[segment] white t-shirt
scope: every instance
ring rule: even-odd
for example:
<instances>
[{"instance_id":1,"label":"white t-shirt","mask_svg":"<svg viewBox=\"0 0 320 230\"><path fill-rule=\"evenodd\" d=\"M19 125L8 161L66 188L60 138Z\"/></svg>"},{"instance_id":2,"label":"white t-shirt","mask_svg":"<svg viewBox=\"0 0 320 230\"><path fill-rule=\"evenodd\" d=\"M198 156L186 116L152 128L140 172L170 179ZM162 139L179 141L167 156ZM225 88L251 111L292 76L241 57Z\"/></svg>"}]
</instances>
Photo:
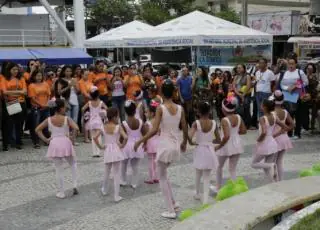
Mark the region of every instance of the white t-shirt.
<instances>
[{"instance_id":1,"label":"white t-shirt","mask_svg":"<svg viewBox=\"0 0 320 230\"><path fill-rule=\"evenodd\" d=\"M114 88L112 92L112 96L115 97L119 96L123 96L125 95L124 90L124 86L122 81L118 80L114 82Z\"/></svg>"},{"instance_id":2,"label":"white t-shirt","mask_svg":"<svg viewBox=\"0 0 320 230\"><path fill-rule=\"evenodd\" d=\"M276 80L276 76L274 74L271 70L267 69L265 72L261 72L260 70L256 72L255 77L256 75L256 83L257 81L256 88L256 92L271 93L271 82Z\"/></svg>"},{"instance_id":3,"label":"white t-shirt","mask_svg":"<svg viewBox=\"0 0 320 230\"><path fill-rule=\"evenodd\" d=\"M291 87L297 83L297 80L299 80L301 76L301 80L303 81L304 86L308 85L308 78L302 70L298 69L295 69L297 70L290 72L292 71L287 71L285 72L283 77L281 81L281 86L282 90L287 91L289 87ZM300 71L300 76L299 74Z\"/></svg>"}]
</instances>

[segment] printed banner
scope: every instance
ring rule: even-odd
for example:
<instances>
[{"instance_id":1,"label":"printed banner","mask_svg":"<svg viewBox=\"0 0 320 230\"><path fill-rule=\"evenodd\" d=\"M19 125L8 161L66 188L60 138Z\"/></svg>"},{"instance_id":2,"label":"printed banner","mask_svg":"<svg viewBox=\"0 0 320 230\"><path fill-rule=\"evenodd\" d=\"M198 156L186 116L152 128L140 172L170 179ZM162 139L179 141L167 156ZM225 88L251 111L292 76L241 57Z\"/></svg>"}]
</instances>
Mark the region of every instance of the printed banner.
<instances>
[{"instance_id":1,"label":"printed banner","mask_svg":"<svg viewBox=\"0 0 320 230\"><path fill-rule=\"evenodd\" d=\"M197 47L197 53L196 58L198 67L199 66L225 65L231 65L239 63L248 64L252 64L258 62L261 57L266 58L270 63L272 54L272 45L264 45L262 46L241 47L239 46L235 48L231 47L218 48L206 47Z\"/></svg>"}]
</instances>

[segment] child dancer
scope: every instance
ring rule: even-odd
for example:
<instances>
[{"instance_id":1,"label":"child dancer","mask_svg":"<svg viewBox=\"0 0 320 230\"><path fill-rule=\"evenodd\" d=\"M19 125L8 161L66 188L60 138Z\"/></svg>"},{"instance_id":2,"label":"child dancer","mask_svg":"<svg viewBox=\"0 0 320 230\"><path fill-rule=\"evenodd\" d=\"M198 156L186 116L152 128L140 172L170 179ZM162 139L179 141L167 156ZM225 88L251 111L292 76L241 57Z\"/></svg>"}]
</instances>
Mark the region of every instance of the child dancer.
<instances>
[{"instance_id":1,"label":"child dancer","mask_svg":"<svg viewBox=\"0 0 320 230\"><path fill-rule=\"evenodd\" d=\"M253 154L253 158L251 166L256 169L263 169L266 174L271 182L277 181L277 167L274 161L274 157L278 150L278 146L276 141L273 136L273 132L276 125L279 125L282 131L288 130L285 124L279 121L279 120L273 112L275 107L274 101L270 99L265 99L262 104L262 110L264 115L259 120L259 135L255 149Z\"/></svg>"},{"instance_id":2,"label":"child dancer","mask_svg":"<svg viewBox=\"0 0 320 230\"><path fill-rule=\"evenodd\" d=\"M50 102L54 105L55 114L44 121L37 127L35 131L41 139L49 145L47 155L47 157L53 161L55 167L58 190L56 197L61 199L65 198L65 195L63 183L63 158L68 162L72 169L73 190L73 194L76 195L78 194L77 185L77 167L75 157L75 152L71 141L69 137L69 128L73 129L73 134L79 131L77 124L71 119L65 116L66 110L66 104L64 100L60 99L56 99L55 102ZM44 136L42 131L48 127L51 134L51 138L47 138Z\"/></svg>"},{"instance_id":3,"label":"child dancer","mask_svg":"<svg viewBox=\"0 0 320 230\"><path fill-rule=\"evenodd\" d=\"M237 100L231 93L227 98L222 101L222 111L225 117L221 121L221 127L222 139L221 143L217 146L215 148L217 152L219 164L217 170L217 187L211 186L211 190L216 192L222 187L223 169L224 165L227 159L229 162L229 173L232 180L236 180L236 169L240 156L240 154L244 152L243 145L240 135L246 134L247 130L243 120L239 115L235 114L235 112L237 105Z\"/></svg>"},{"instance_id":4,"label":"child dancer","mask_svg":"<svg viewBox=\"0 0 320 230\"><path fill-rule=\"evenodd\" d=\"M159 180L157 179L156 168L156 161L155 163L156 156L156 152L157 144L159 139L159 135L157 134L151 138L147 141L146 148L146 152L148 156L148 158L149 180L144 181L146 184L150 184L159 183ZM155 115L157 107L160 105L160 101L152 100L150 103L148 108L146 112L146 116L148 120L144 125L143 128L143 134L147 134L152 128L155 120Z\"/></svg>"},{"instance_id":5,"label":"child dancer","mask_svg":"<svg viewBox=\"0 0 320 230\"><path fill-rule=\"evenodd\" d=\"M104 165L105 163L104 176L101 191L102 195L107 195L110 182L110 177L111 169L113 170L114 188L114 198L115 202L120 202L123 198L119 196L120 184L120 165L121 161L125 159L124 153L121 150L125 145L127 141L127 136L122 127L118 123L119 117L117 108L108 108L107 114L108 122L104 126L104 130L98 132L97 136L95 136L94 140L97 146L102 150L104 150ZM99 138L104 131L105 145L103 145L99 142ZM120 135L122 138L122 144L120 144Z\"/></svg>"},{"instance_id":6,"label":"child dancer","mask_svg":"<svg viewBox=\"0 0 320 230\"><path fill-rule=\"evenodd\" d=\"M278 126L276 126L274 134L274 137L278 145L278 151L275 156L275 162L277 166L278 178L280 182L283 178L283 159L285 152L293 147L290 139L286 131L284 131ZM282 107L283 102L284 98L283 94L280 90L276 90L274 93L275 105L275 112L280 121L286 124L290 130L292 130L294 126L293 121L289 113L284 109Z\"/></svg>"},{"instance_id":7,"label":"child dancer","mask_svg":"<svg viewBox=\"0 0 320 230\"><path fill-rule=\"evenodd\" d=\"M188 130L187 125L182 107L173 103L172 99L175 88L173 82L168 79L164 81L161 89L164 97L164 103L157 108L155 119L152 129L142 138L135 143L134 149L137 150L142 143L144 143L159 132L160 124L161 126L161 131L158 144L156 160L160 179L160 186L167 205L168 211L161 214L162 217L167 218L176 218L176 211L179 207L174 199L170 183L167 176L167 170L171 163L178 159L180 155L180 149L185 152L188 138ZM181 144L178 136L180 131L179 126L180 122L183 132L183 140Z\"/></svg>"},{"instance_id":8,"label":"child dancer","mask_svg":"<svg viewBox=\"0 0 320 230\"><path fill-rule=\"evenodd\" d=\"M200 190L200 185L201 177L203 177L203 204L208 204L208 194L210 178L210 174L212 169L216 169L217 163L217 159L213 143L213 138L215 135L216 140L220 142L220 136L217 128L216 121L209 119L210 111L210 104L207 102L200 102L199 107L200 119L195 121L192 126L192 128L189 137L191 141L193 137L196 133L196 140L197 146L193 155L193 165L196 170L196 193L194 197L197 201L201 199Z\"/></svg>"},{"instance_id":9,"label":"child dancer","mask_svg":"<svg viewBox=\"0 0 320 230\"><path fill-rule=\"evenodd\" d=\"M143 91L137 90L139 91L136 91L134 96L135 96L136 109L135 114L135 118L138 119L144 120L144 106L143 95Z\"/></svg>"},{"instance_id":10,"label":"child dancer","mask_svg":"<svg viewBox=\"0 0 320 230\"><path fill-rule=\"evenodd\" d=\"M136 105L133 101L129 100L125 102L125 110L127 117L126 121L122 122L123 127L128 136L128 141L126 145L123 150L126 159L122 163L122 178L121 185L127 185L127 168L129 160L131 165L132 171L132 175L131 186L134 190L137 186L138 180L138 168L140 159L144 158L144 153L142 148L139 148L136 152L133 147L136 141L140 139L142 135L142 129L143 123L141 119L135 118L136 110Z\"/></svg>"},{"instance_id":11,"label":"child dancer","mask_svg":"<svg viewBox=\"0 0 320 230\"><path fill-rule=\"evenodd\" d=\"M100 101L98 88L94 85L91 89L90 95L91 99L82 109L83 115L88 108L89 108L90 115L89 116L88 127L90 130L90 136L93 137L97 136L97 135L103 128L103 124L102 115L106 113L107 106L101 100ZM101 153L101 151L98 147L92 137L92 149L93 157L100 157ZM101 138L101 135L98 137Z\"/></svg>"}]
</instances>

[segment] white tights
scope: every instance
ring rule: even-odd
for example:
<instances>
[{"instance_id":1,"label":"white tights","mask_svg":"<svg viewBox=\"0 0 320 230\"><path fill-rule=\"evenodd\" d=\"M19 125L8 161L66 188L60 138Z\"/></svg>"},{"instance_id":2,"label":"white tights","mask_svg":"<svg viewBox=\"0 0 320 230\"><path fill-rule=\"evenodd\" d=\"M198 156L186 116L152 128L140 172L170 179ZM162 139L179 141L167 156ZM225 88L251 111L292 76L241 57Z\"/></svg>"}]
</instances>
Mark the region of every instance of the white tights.
<instances>
[{"instance_id":1,"label":"white tights","mask_svg":"<svg viewBox=\"0 0 320 230\"><path fill-rule=\"evenodd\" d=\"M283 174L284 170L283 163L284 160L283 160L285 152L285 150L282 150L275 154L275 162L277 166L278 177L278 181L281 181L283 178Z\"/></svg>"},{"instance_id":2,"label":"white tights","mask_svg":"<svg viewBox=\"0 0 320 230\"><path fill-rule=\"evenodd\" d=\"M122 161L121 173L121 177L122 183L126 183L127 181L127 171L128 163L130 160L130 164L132 169L132 174L131 185L133 186L137 186L139 179L138 170L140 159L138 158L133 158L131 159L126 159Z\"/></svg>"},{"instance_id":3,"label":"white tights","mask_svg":"<svg viewBox=\"0 0 320 230\"><path fill-rule=\"evenodd\" d=\"M57 186L59 191L60 192L64 193L63 171L63 159L65 159L71 167L72 173L73 188L77 188L77 164L73 156L68 156L70 157L63 157L65 158L59 157L57 157L53 158L53 162L55 167L56 173Z\"/></svg>"},{"instance_id":4,"label":"white tights","mask_svg":"<svg viewBox=\"0 0 320 230\"><path fill-rule=\"evenodd\" d=\"M208 202L208 196L209 188L210 176L211 170L202 170L196 169L196 195L200 195L200 185L201 177L203 177L203 204L207 204Z\"/></svg>"},{"instance_id":5,"label":"white tights","mask_svg":"<svg viewBox=\"0 0 320 230\"><path fill-rule=\"evenodd\" d=\"M92 152L93 156L100 156L102 152L102 150L98 148L98 147L95 142L94 139L98 132L98 130L90 130L90 133L92 145ZM103 139L101 135L99 138L99 141L101 144Z\"/></svg>"},{"instance_id":6,"label":"white tights","mask_svg":"<svg viewBox=\"0 0 320 230\"><path fill-rule=\"evenodd\" d=\"M240 156L240 154L235 154L237 155L227 156L218 156L218 161L217 176L216 174L217 180L217 189L220 189L221 185L222 187L223 169L224 165L227 159L229 159L229 169L230 177L232 180L236 180L236 169Z\"/></svg>"},{"instance_id":7,"label":"white tights","mask_svg":"<svg viewBox=\"0 0 320 230\"><path fill-rule=\"evenodd\" d=\"M108 163L105 164L104 171L104 175L102 183L102 190L107 193L110 185L110 178L111 168L113 171L114 189L114 195L115 201L118 197L119 199L120 181L120 167L121 163L119 160L118 162Z\"/></svg>"},{"instance_id":8,"label":"white tights","mask_svg":"<svg viewBox=\"0 0 320 230\"><path fill-rule=\"evenodd\" d=\"M274 182L274 175L271 175L270 170L273 168L271 167L275 167L274 159L275 155L276 154L271 154L266 156L264 155L255 155L253 158L252 162L251 167L257 169L263 169L265 173L268 177L270 181L270 182Z\"/></svg>"},{"instance_id":9,"label":"white tights","mask_svg":"<svg viewBox=\"0 0 320 230\"><path fill-rule=\"evenodd\" d=\"M160 187L166 203L168 210L170 213L174 213L175 211L175 201L173 197L173 194L170 182L169 182L167 174L167 168L169 167L170 163L166 163L159 161L158 160L157 164L160 182Z\"/></svg>"}]
</instances>

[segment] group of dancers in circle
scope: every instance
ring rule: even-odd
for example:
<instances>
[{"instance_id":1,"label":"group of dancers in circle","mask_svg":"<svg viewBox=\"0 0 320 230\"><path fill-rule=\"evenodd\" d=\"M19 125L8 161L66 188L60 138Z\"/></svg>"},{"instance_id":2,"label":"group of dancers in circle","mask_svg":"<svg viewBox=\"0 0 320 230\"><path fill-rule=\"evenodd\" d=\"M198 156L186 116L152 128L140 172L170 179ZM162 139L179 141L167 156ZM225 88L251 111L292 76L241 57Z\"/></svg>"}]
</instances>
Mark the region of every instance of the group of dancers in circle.
<instances>
[{"instance_id":1,"label":"group of dancers in circle","mask_svg":"<svg viewBox=\"0 0 320 230\"><path fill-rule=\"evenodd\" d=\"M176 87L170 79L164 81L162 88L162 99L153 99L145 109L140 111L141 102L129 100L125 103L126 120L120 122L118 110L114 108L108 108L100 100L97 88L93 87L91 91L91 99L83 109L89 108L90 116L88 123L91 130L93 142L97 151L103 151L104 173L101 189L102 195L107 195L111 184L110 174L112 169L115 203L123 199L119 194L120 186L130 185L134 190L138 185L139 163L146 153L148 157L149 179L144 182L150 184L159 183L168 210L160 215L166 218L176 218L179 205L174 198L167 171L171 164L179 159L181 153L186 151L187 143L196 146L193 150L193 166L196 172L195 186L196 190L194 197L197 200L202 200L203 204L207 204L210 189L216 192L222 187L223 169L225 162L229 160L229 170L231 179L235 181L237 166L240 156L245 151L240 135L244 135L247 131L243 121L236 111L238 100L231 93L223 100L222 107L224 115L219 127L215 120L210 119L211 104L203 101L199 105L199 119L194 122L189 133L183 108L171 101ZM251 166L256 169L263 169L270 182L280 181L283 176L283 157L286 150L292 148L292 144L287 134L293 127L293 122L288 112L282 108L283 98L282 92L277 90L268 100L263 101L262 108L264 114L259 121L259 133L253 155ZM51 103L55 113L37 127L36 131L40 138L49 144L47 155L54 163L56 171L58 189L57 198L65 198L62 173L63 169L62 164L64 158L72 167L73 195L78 194L75 152L70 137L70 133L76 134L79 129L72 119L66 116L66 102L60 98ZM216 173L216 186L210 185L210 175L214 169ZM130 183L127 179L127 169L129 163L132 169L132 175ZM41 132L47 127L51 133L49 140ZM145 111L147 121L143 123L141 116L141 111ZM203 181L203 190L201 194L200 189L201 177Z\"/></svg>"}]
</instances>

